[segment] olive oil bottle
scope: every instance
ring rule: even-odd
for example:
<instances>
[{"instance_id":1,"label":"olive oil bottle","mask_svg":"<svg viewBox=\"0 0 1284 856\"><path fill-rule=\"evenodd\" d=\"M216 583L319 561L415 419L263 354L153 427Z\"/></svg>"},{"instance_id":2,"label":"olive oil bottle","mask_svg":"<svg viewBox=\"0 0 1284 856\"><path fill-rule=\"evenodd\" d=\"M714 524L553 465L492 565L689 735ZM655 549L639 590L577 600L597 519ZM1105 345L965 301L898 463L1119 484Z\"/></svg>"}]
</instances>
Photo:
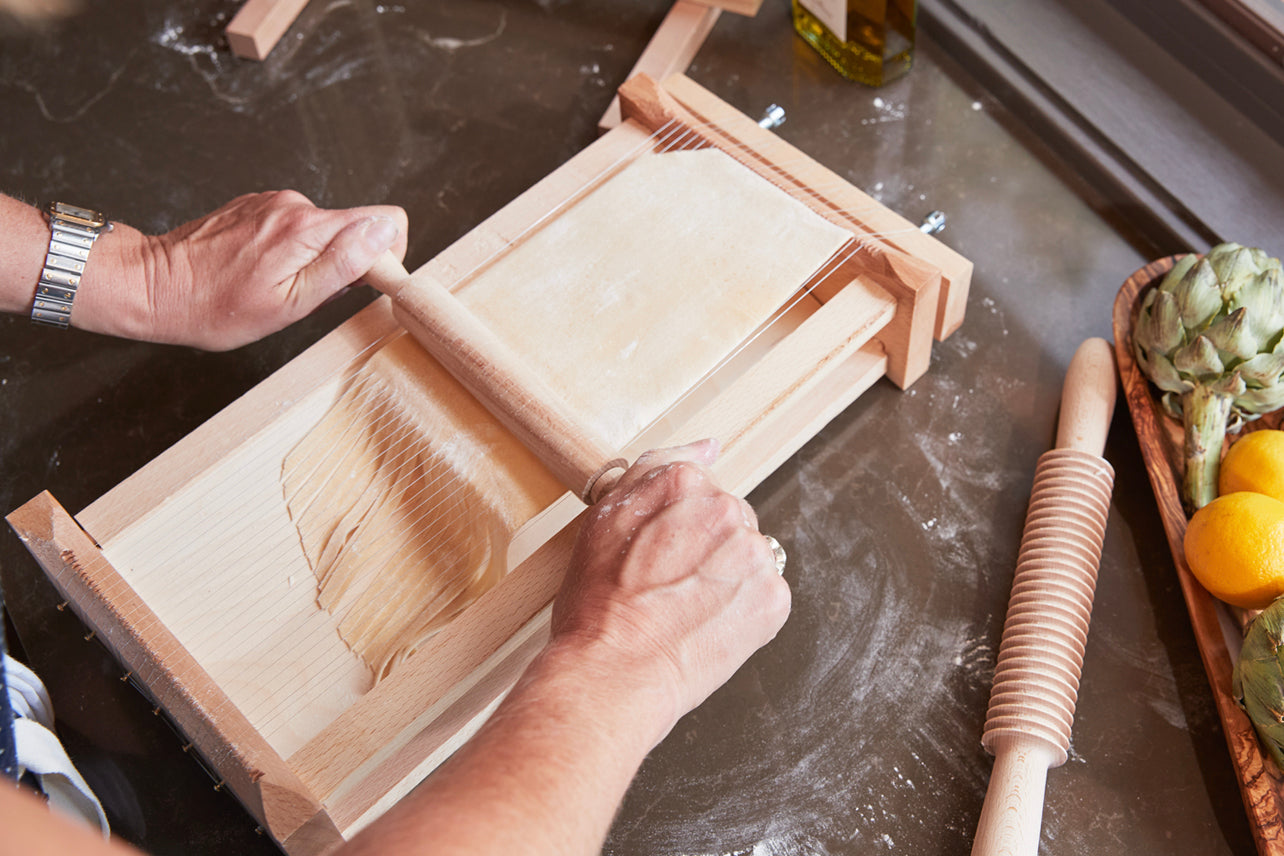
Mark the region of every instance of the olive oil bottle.
<instances>
[{"instance_id":1,"label":"olive oil bottle","mask_svg":"<svg viewBox=\"0 0 1284 856\"><path fill-rule=\"evenodd\" d=\"M916 0L792 0L793 21L797 33L821 54L844 77L873 86L880 86L904 74L911 67L916 27Z\"/></svg>"}]
</instances>

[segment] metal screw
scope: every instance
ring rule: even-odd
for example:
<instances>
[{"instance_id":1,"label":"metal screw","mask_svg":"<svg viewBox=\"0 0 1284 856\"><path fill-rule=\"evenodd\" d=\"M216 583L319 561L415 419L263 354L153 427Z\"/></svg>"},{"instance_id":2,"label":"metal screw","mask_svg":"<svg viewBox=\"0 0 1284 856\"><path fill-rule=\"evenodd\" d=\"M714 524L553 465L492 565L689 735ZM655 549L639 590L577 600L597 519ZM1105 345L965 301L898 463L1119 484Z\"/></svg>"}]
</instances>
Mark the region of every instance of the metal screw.
<instances>
[{"instance_id":1,"label":"metal screw","mask_svg":"<svg viewBox=\"0 0 1284 856\"><path fill-rule=\"evenodd\" d=\"M927 215L920 224L919 228L923 233L931 235L939 233L945 227L946 221L946 214L940 210L934 210Z\"/></svg>"},{"instance_id":2,"label":"metal screw","mask_svg":"<svg viewBox=\"0 0 1284 856\"><path fill-rule=\"evenodd\" d=\"M765 129L773 129L783 124L785 120L785 109L773 103L764 112L762 118L758 121L759 126Z\"/></svg>"}]
</instances>

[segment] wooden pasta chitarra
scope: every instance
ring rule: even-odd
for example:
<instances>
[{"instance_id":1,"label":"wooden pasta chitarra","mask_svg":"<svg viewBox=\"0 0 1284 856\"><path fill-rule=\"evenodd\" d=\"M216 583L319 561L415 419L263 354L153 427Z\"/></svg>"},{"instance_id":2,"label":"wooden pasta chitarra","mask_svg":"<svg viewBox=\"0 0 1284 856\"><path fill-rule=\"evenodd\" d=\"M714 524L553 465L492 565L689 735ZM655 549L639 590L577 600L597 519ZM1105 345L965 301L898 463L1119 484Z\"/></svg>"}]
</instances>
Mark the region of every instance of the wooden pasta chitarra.
<instances>
[{"instance_id":1,"label":"wooden pasta chitarra","mask_svg":"<svg viewBox=\"0 0 1284 856\"><path fill-rule=\"evenodd\" d=\"M292 856L325 852L360 829L405 794L475 730L546 640L548 614L584 507L609 481L600 477L646 448L716 436L724 447L714 471L725 488L743 496L880 377L906 387L927 369L932 339L948 337L962 321L972 264L685 78L634 78L619 91L625 121L412 274L386 263L370 278L392 297L377 301L73 518L46 492L7 517L51 580L273 838ZM717 149L814 218L846 236L839 251L745 337L643 430L612 434L594 421L603 415L571 398L475 308L479 278L545 234L605 184L660 151ZM336 616L319 605L314 568L281 485L291 452L325 421L354 381L405 339L402 325L440 361L425 369L414 396L428 399L427 414L406 431L472 432L484 450L505 442L534 454L504 454L506 469L457 462L443 451L434 465L447 471L438 492L464 502L502 506L508 494L537 498L539 508L511 531L501 576L377 681L341 637ZM404 516L378 537L381 544L417 527ZM595 324L578 324L572 352L599 335ZM357 446L351 435L337 433L335 446Z\"/></svg>"}]
</instances>

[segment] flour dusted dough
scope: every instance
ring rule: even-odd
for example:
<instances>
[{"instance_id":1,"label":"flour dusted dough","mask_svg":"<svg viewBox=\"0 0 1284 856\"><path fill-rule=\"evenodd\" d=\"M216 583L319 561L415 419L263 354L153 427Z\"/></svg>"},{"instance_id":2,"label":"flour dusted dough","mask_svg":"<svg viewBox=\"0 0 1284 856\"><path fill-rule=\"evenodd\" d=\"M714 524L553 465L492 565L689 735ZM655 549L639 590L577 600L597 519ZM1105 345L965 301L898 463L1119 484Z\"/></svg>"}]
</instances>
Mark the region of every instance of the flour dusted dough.
<instances>
[{"instance_id":1,"label":"flour dusted dough","mask_svg":"<svg viewBox=\"0 0 1284 856\"><path fill-rule=\"evenodd\" d=\"M508 545L515 531L564 491L550 474L407 335L378 351L356 374L339 400L283 462L282 479L287 505L318 583L318 604L334 614L341 639L381 678L502 576Z\"/></svg>"},{"instance_id":2,"label":"flour dusted dough","mask_svg":"<svg viewBox=\"0 0 1284 856\"><path fill-rule=\"evenodd\" d=\"M621 448L667 409L772 314L852 236L715 148L643 156L569 209L560 213L458 291L459 298L544 376L571 409L613 448Z\"/></svg>"}]
</instances>

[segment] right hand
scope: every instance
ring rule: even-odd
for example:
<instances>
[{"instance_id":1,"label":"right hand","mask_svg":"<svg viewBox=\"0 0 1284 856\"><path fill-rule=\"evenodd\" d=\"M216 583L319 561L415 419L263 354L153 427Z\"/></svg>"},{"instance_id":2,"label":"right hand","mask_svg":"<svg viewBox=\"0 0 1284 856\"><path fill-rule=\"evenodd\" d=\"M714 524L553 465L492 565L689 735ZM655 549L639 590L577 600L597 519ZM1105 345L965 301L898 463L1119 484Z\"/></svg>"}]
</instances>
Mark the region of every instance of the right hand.
<instances>
[{"instance_id":1,"label":"right hand","mask_svg":"<svg viewBox=\"0 0 1284 856\"><path fill-rule=\"evenodd\" d=\"M580 531L565 581L555 603L552 620L552 645L576 647L591 654L600 665L633 681L646 682L664 703L662 734L730 677L751 654L774 637L788 616L791 598L788 585L776 570L773 554L749 505L718 487L707 468L717 456L716 442L706 441L682 447L645 453L588 514Z\"/></svg>"}]
</instances>

